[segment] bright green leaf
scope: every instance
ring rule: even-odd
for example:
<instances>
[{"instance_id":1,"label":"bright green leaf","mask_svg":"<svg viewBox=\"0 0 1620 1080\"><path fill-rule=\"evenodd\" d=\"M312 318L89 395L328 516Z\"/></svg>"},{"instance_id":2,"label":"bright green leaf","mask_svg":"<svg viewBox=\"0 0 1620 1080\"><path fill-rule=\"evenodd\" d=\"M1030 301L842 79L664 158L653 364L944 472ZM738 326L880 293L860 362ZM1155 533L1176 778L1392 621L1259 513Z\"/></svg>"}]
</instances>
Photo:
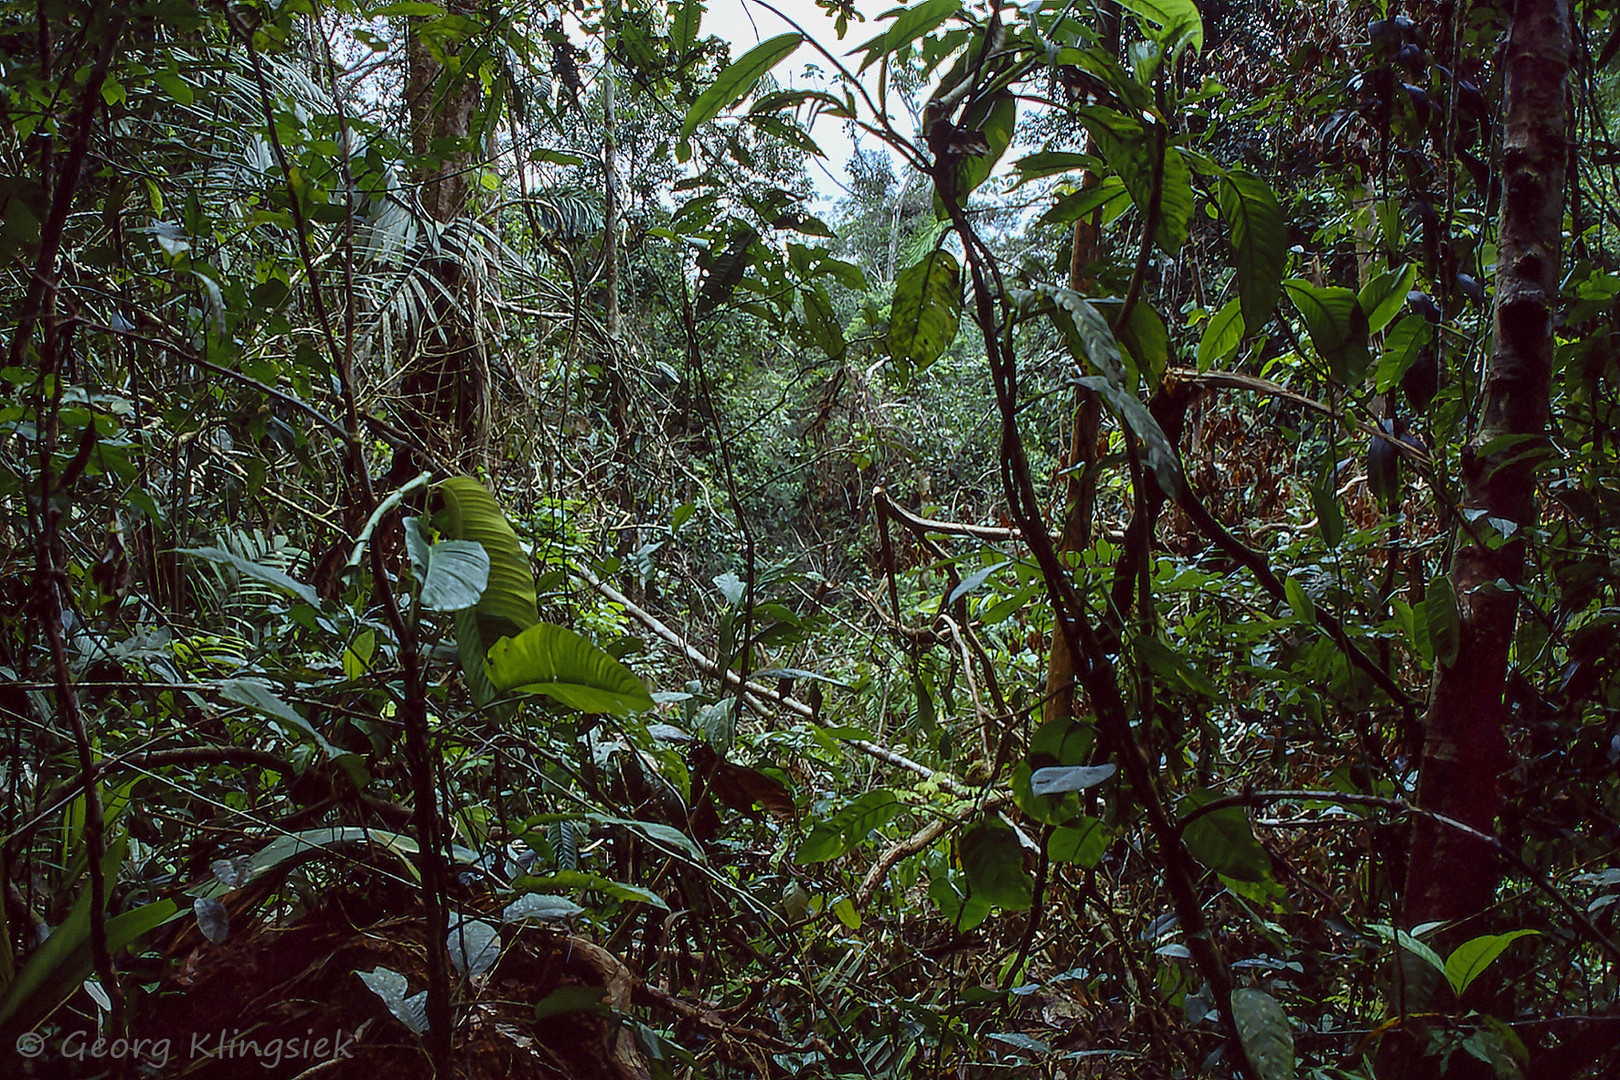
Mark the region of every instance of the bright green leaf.
<instances>
[{"instance_id":1,"label":"bright green leaf","mask_svg":"<svg viewBox=\"0 0 1620 1080\"><path fill-rule=\"evenodd\" d=\"M641 680L622 663L582 635L551 623L538 623L516 636L497 641L488 652L488 674L491 682L497 691L542 693L583 712L621 715L652 710L653 702Z\"/></svg>"}]
</instances>

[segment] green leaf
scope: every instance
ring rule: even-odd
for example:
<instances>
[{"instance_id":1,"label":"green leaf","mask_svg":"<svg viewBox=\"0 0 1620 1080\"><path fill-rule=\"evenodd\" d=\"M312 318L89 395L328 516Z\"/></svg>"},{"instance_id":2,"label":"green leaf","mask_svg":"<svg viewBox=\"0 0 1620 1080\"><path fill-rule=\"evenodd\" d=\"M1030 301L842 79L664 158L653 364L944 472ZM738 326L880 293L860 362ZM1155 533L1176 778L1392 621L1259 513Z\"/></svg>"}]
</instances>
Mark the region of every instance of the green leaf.
<instances>
[{"instance_id":1,"label":"green leaf","mask_svg":"<svg viewBox=\"0 0 1620 1080\"><path fill-rule=\"evenodd\" d=\"M1243 323L1257 331L1269 321L1278 301L1287 255L1287 222L1270 186L1264 179L1242 170L1232 170L1220 179L1217 195L1221 213L1228 226L1235 255Z\"/></svg>"},{"instance_id":2,"label":"green leaf","mask_svg":"<svg viewBox=\"0 0 1620 1080\"><path fill-rule=\"evenodd\" d=\"M336 756L338 752L305 718L261 683L247 679L220 680L217 685L221 696L272 718L298 736L306 737L322 749L328 757Z\"/></svg>"},{"instance_id":3,"label":"green leaf","mask_svg":"<svg viewBox=\"0 0 1620 1080\"><path fill-rule=\"evenodd\" d=\"M1270 878L1270 858L1252 833L1246 809L1241 806L1228 806L1199 816L1186 826L1183 837L1189 851L1199 862L1225 876L1244 881L1262 881ZM1206 789L1196 789L1182 800L1180 811L1184 818L1196 809L1221 797L1219 793Z\"/></svg>"},{"instance_id":4,"label":"green leaf","mask_svg":"<svg viewBox=\"0 0 1620 1080\"><path fill-rule=\"evenodd\" d=\"M671 31L671 39L679 54L683 55L692 48L697 38L705 8L701 0L685 0L677 9L672 20Z\"/></svg>"},{"instance_id":5,"label":"green leaf","mask_svg":"<svg viewBox=\"0 0 1620 1080\"><path fill-rule=\"evenodd\" d=\"M1185 478L1177 451L1149 410L1132 391L1098 376L1073 380L1076 384L1092 389L1102 395L1122 421L1134 431L1146 450L1148 461L1162 490L1172 498L1178 498L1185 488Z\"/></svg>"},{"instance_id":6,"label":"green leaf","mask_svg":"<svg viewBox=\"0 0 1620 1080\"><path fill-rule=\"evenodd\" d=\"M1393 941L1412 954L1420 958L1441 975L1446 974L1446 965L1433 949L1406 931L1395 929L1387 925L1375 924L1370 927L1387 941Z\"/></svg>"},{"instance_id":7,"label":"green leaf","mask_svg":"<svg viewBox=\"0 0 1620 1080\"><path fill-rule=\"evenodd\" d=\"M1389 324L1405 307L1407 294L1411 291L1416 278L1417 268L1414 263L1404 266L1386 270L1376 275L1363 286L1358 299L1367 317L1369 332L1376 333Z\"/></svg>"},{"instance_id":8,"label":"green leaf","mask_svg":"<svg viewBox=\"0 0 1620 1080\"><path fill-rule=\"evenodd\" d=\"M982 897L998 908L1015 911L1029 909L1033 899L1033 880L1024 867L1023 856L1024 850L1012 828L1000 820L992 818L980 822L965 832L959 840L960 859L972 892Z\"/></svg>"},{"instance_id":9,"label":"green leaf","mask_svg":"<svg viewBox=\"0 0 1620 1080\"><path fill-rule=\"evenodd\" d=\"M1044 797L1085 790L1105 781L1116 772L1117 766L1111 762L1098 766L1049 766L1034 770L1030 778L1031 794Z\"/></svg>"},{"instance_id":10,"label":"green leaf","mask_svg":"<svg viewBox=\"0 0 1620 1080\"><path fill-rule=\"evenodd\" d=\"M686 143L699 126L715 118L726 107L747 94L764 74L799 47L803 39L800 34L793 32L776 36L756 46L721 72L716 79L698 98L686 115L679 137L682 144Z\"/></svg>"},{"instance_id":11,"label":"green leaf","mask_svg":"<svg viewBox=\"0 0 1620 1080\"><path fill-rule=\"evenodd\" d=\"M1156 24L1165 29L1167 39L1173 40L1178 32L1185 32L1188 42L1196 52L1201 52L1203 45L1203 32L1201 16L1194 0L1120 0L1120 6Z\"/></svg>"},{"instance_id":12,"label":"green leaf","mask_svg":"<svg viewBox=\"0 0 1620 1080\"><path fill-rule=\"evenodd\" d=\"M1425 594L1425 619L1435 662L1447 666L1455 665L1460 648L1460 614L1454 589L1448 575L1440 574L1432 579Z\"/></svg>"},{"instance_id":13,"label":"green leaf","mask_svg":"<svg viewBox=\"0 0 1620 1080\"><path fill-rule=\"evenodd\" d=\"M863 51L866 55L857 74L878 60L910 44L937 27L961 9L960 0L925 0L924 3L904 8L898 7L879 15L879 19L895 17L895 21L884 31L846 54L852 56Z\"/></svg>"},{"instance_id":14,"label":"green leaf","mask_svg":"<svg viewBox=\"0 0 1620 1080\"><path fill-rule=\"evenodd\" d=\"M853 800L829 818L815 823L810 834L794 856L794 861L802 865L831 860L865 842L871 833L889 823L903 808L894 792L887 789L875 789Z\"/></svg>"},{"instance_id":15,"label":"green leaf","mask_svg":"<svg viewBox=\"0 0 1620 1080\"><path fill-rule=\"evenodd\" d=\"M983 118L970 114L963 117L962 126L964 130L977 131L984 139L987 149L982 153L965 155L957 165L957 178L956 189L959 198L964 200L987 179L1010 143L1017 118L1017 102L1014 94L1004 92L996 94L992 104Z\"/></svg>"},{"instance_id":16,"label":"green leaf","mask_svg":"<svg viewBox=\"0 0 1620 1080\"><path fill-rule=\"evenodd\" d=\"M1344 384L1356 383L1364 376L1368 363L1367 345L1368 329L1367 318L1354 291L1340 287L1319 287L1300 279L1283 281L1283 286L1305 323L1313 345L1335 379Z\"/></svg>"},{"instance_id":17,"label":"green leaf","mask_svg":"<svg viewBox=\"0 0 1620 1080\"><path fill-rule=\"evenodd\" d=\"M1160 135L1140 122L1111 109L1093 107L1079 110L1080 118L1110 167L1123 182L1138 210L1146 214L1154 192L1155 156ZM1173 255L1186 240L1194 207L1194 196L1188 162L1177 145L1166 145L1159 208L1159 222L1154 241L1167 254Z\"/></svg>"},{"instance_id":18,"label":"green leaf","mask_svg":"<svg viewBox=\"0 0 1620 1080\"><path fill-rule=\"evenodd\" d=\"M1408 370L1419 358L1433 336L1431 325L1422 317L1410 314L1401 318L1384 337L1384 349L1377 368L1376 388L1379 393L1385 393L1398 386Z\"/></svg>"},{"instance_id":19,"label":"green leaf","mask_svg":"<svg viewBox=\"0 0 1620 1080\"><path fill-rule=\"evenodd\" d=\"M1290 1023L1281 1005L1266 992L1242 987L1231 993L1232 1011L1244 1048L1263 1080L1293 1080L1295 1073L1295 1047Z\"/></svg>"},{"instance_id":20,"label":"green leaf","mask_svg":"<svg viewBox=\"0 0 1620 1080\"><path fill-rule=\"evenodd\" d=\"M551 1016L574 1012L603 1012L606 1006L603 1000L607 992L605 987L595 986L561 986L537 1003L534 1010L536 1019L544 1019Z\"/></svg>"},{"instance_id":21,"label":"green leaf","mask_svg":"<svg viewBox=\"0 0 1620 1080\"><path fill-rule=\"evenodd\" d=\"M897 279L891 307L888 341L889 351L902 381L928 368L956 338L962 303L960 268L954 255L942 249L935 249L922 259L901 271Z\"/></svg>"},{"instance_id":22,"label":"green leaf","mask_svg":"<svg viewBox=\"0 0 1620 1080\"><path fill-rule=\"evenodd\" d=\"M581 871L565 871L554 874L539 876L521 875L513 881L514 891L553 893L569 891L590 891L599 892L622 901L645 903L668 911L668 906L658 894L647 889L617 881L600 875Z\"/></svg>"},{"instance_id":23,"label":"green leaf","mask_svg":"<svg viewBox=\"0 0 1620 1080\"><path fill-rule=\"evenodd\" d=\"M1535 930L1523 929L1498 935L1488 935L1477 937L1458 946L1445 961L1443 971L1459 999L1465 991L1506 948L1519 938L1537 934Z\"/></svg>"},{"instance_id":24,"label":"green leaf","mask_svg":"<svg viewBox=\"0 0 1620 1080\"><path fill-rule=\"evenodd\" d=\"M1112 838L1101 821L1093 817L1083 816L1070 825L1054 829L1048 841L1048 857L1055 862L1079 865L1087 869L1095 868L1100 862Z\"/></svg>"},{"instance_id":25,"label":"green leaf","mask_svg":"<svg viewBox=\"0 0 1620 1080\"><path fill-rule=\"evenodd\" d=\"M1197 355L1197 365L1200 372L1205 372L1218 364L1225 362L1240 346L1245 332L1245 321L1241 311L1241 299L1233 299L1226 304L1209 320L1199 344Z\"/></svg>"},{"instance_id":26,"label":"green leaf","mask_svg":"<svg viewBox=\"0 0 1620 1080\"><path fill-rule=\"evenodd\" d=\"M1032 284L1029 290L1014 295L1019 307L1027 307L1042 299L1052 302L1051 316L1054 322L1063 333L1076 367L1077 374L1083 376L1099 374L1112 383L1122 383L1125 378L1125 368L1117 341L1107 321L1085 297L1070 289L1037 282Z\"/></svg>"},{"instance_id":27,"label":"green leaf","mask_svg":"<svg viewBox=\"0 0 1620 1080\"><path fill-rule=\"evenodd\" d=\"M215 547L179 548L175 553L193 555L218 564L230 566L244 576L255 579L313 607L320 607L320 601L312 588L292 578L283 572Z\"/></svg>"},{"instance_id":28,"label":"green leaf","mask_svg":"<svg viewBox=\"0 0 1620 1080\"><path fill-rule=\"evenodd\" d=\"M1129 356L1144 384L1156 388L1161 382L1170 357L1169 335L1163 320L1153 305L1143 300L1134 305L1127 323L1119 329L1117 342Z\"/></svg>"},{"instance_id":29,"label":"green leaf","mask_svg":"<svg viewBox=\"0 0 1620 1080\"><path fill-rule=\"evenodd\" d=\"M472 607L478 602L488 585L490 561L482 545L473 541L451 540L432 545L420 596L422 606L432 611L451 612Z\"/></svg>"},{"instance_id":30,"label":"green leaf","mask_svg":"<svg viewBox=\"0 0 1620 1080\"><path fill-rule=\"evenodd\" d=\"M447 479L437 487L445 505L438 525L441 533L450 539L475 541L482 545L489 560L488 582L475 608L483 649L502 637L515 635L538 622L533 576L527 554L493 496L478 481L466 476Z\"/></svg>"},{"instance_id":31,"label":"green leaf","mask_svg":"<svg viewBox=\"0 0 1620 1080\"><path fill-rule=\"evenodd\" d=\"M1303 624L1308 626L1316 624L1316 613L1314 605L1297 579L1290 577L1284 577L1285 594L1289 605L1298 620Z\"/></svg>"},{"instance_id":32,"label":"green leaf","mask_svg":"<svg viewBox=\"0 0 1620 1080\"><path fill-rule=\"evenodd\" d=\"M652 710L654 703L640 679L621 662L583 636L559 625L541 622L512 637L498 641L489 649L487 665L491 684L500 692L542 693L583 712L621 715Z\"/></svg>"}]
</instances>

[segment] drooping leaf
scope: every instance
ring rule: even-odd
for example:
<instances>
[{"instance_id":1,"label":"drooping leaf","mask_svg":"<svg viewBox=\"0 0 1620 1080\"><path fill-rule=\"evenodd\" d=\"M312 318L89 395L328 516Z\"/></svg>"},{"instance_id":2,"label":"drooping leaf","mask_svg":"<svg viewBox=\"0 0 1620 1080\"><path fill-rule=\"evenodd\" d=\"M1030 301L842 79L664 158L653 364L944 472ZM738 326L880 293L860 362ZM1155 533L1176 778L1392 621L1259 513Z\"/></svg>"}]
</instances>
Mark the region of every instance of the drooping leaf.
<instances>
[{"instance_id":1,"label":"drooping leaf","mask_svg":"<svg viewBox=\"0 0 1620 1080\"><path fill-rule=\"evenodd\" d=\"M1101 394L1120 419L1132 429L1145 448L1149 464L1162 490L1173 498L1179 497L1185 487L1185 477L1177 451L1151 413L1133 391L1098 376L1073 380Z\"/></svg>"},{"instance_id":2,"label":"drooping leaf","mask_svg":"<svg viewBox=\"0 0 1620 1080\"><path fill-rule=\"evenodd\" d=\"M1158 25L1167 31L1166 37L1173 40L1178 31L1185 33L1188 44L1197 52L1201 53L1203 45L1203 30L1200 12L1193 0L1120 0L1120 6Z\"/></svg>"},{"instance_id":3,"label":"drooping leaf","mask_svg":"<svg viewBox=\"0 0 1620 1080\"><path fill-rule=\"evenodd\" d=\"M1222 218L1226 221L1235 255L1243 324L1258 332L1270 318L1279 298L1288 247L1286 219L1269 184L1262 178L1241 170L1232 170L1221 178L1217 191ZM1201 345L1199 364L1203 367L1203 349Z\"/></svg>"},{"instance_id":4,"label":"drooping leaf","mask_svg":"<svg viewBox=\"0 0 1620 1080\"><path fill-rule=\"evenodd\" d=\"M193 555L218 564L230 566L244 576L255 579L313 607L320 607L320 601L311 587L300 582L281 571L258 563L231 552L214 547L178 548L175 553Z\"/></svg>"},{"instance_id":5,"label":"drooping leaf","mask_svg":"<svg viewBox=\"0 0 1620 1080\"><path fill-rule=\"evenodd\" d=\"M1335 379L1345 384L1357 382L1364 376L1368 365L1367 341L1368 333L1367 318L1354 291L1340 287L1320 287L1299 279L1289 279L1282 284L1305 323L1313 345Z\"/></svg>"},{"instance_id":6,"label":"drooping leaf","mask_svg":"<svg viewBox=\"0 0 1620 1080\"><path fill-rule=\"evenodd\" d=\"M982 117L970 114L962 120L962 129L974 132L983 139L984 149L977 153L965 154L957 166L956 194L964 200L988 178L1010 143L1017 116L1017 99L1012 93L1004 92L996 95L991 105Z\"/></svg>"},{"instance_id":7,"label":"drooping leaf","mask_svg":"<svg viewBox=\"0 0 1620 1080\"><path fill-rule=\"evenodd\" d=\"M1036 282L1028 290L1014 295L1020 306L1025 307L1043 301L1050 301L1052 319L1063 334L1076 365L1075 377L1099 374L1111 382L1122 383L1125 379L1125 367L1118 343L1107 321L1087 299L1073 289Z\"/></svg>"},{"instance_id":8,"label":"drooping leaf","mask_svg":"<svg viewBox=\"0 0 1620 1080\"><path fill-rule=\"evenodd\" d=\"M1048 855L1053 862L1073 864L1089 869L1094 868L1099 864L1111 840L1108 830L1100 820L1084 815L1072 824L1054 829L1048 841Z\"/></svg>"},{"instance_id":9,"label":"drooping leaf","mask_svg":"<svg viewBox=\"0 0 1620 1080\"><path fill-rule=\"evenodd\" d=\"M1292 1029L1285 1011L1275 999L1263 991L1241 987L1231 993L1233 1014L1244 1048L1263 1080L1293 1080L1295 1073L1295 1050Z\"/></svg>"},{"instance_id":10,"label":"drooping leaf","mask_svg":"<svg viewBox=\"0 0 1620 1080\"><path fill-rule=\"evenodd\" d=\"M1026 910L1033 901L1033 881L1023 863L1023 850L1013 829L999 819L989 818L971 827L959 839L960 859L972 890L1000 909L1013 911Z\"/></svg>"},{"instance_id":11,"label":"drooping leaf","mask_svg":"<svg viewBox=\"0 0 1620 1080\"><path fill-rule=\"evenodd\" d=\"M829 817L816 823L794 857L794 861L802 865L826 861L839 856L866 841L871 832L884 826L901 812L902 806L893 790L876 789L860 796Z\"/></svg>"},{"instance_id":12,"label":"drooping leaf","mask_svg":"<svg viewBox=\"0 0 1620 1080\"><path fill-rule=\"evenodd\" d=\"M865 57L857 71L857 75L873 63L914 42L941 24L960 10L961 4L956 0L927 0L909 7L896 7L878 16L879 20L894 17L894 22L885 30L846 54L865 53Z\"/></svg>"},{"instance_id":13,"label":"drooping leaf","mask_svg":"<svg viewBox=\"0 0 1620 1080\"><path fill-rule=\"evenodd\" d=\"M1418 268L1414 262L1403 266L1385 270L1374 276L1362 288L1358 298L1367 317L1369 333L1378 333L1398 316L1405 306L1408 293L1412 290Z\"/></svg>"},{"instance_id":14,"label":"drooping leaf","mask_svg":"<svg viewBox=\"0 0 1620 1080\"><path fill-rule=\"evenodd\" d=\"M221 696L272 718L296 735L307 738L318 746L329 758L339 753L301 714L259 682L248 679L221 680L217 685Z\"/></svg>"},{"instance_id":15,"label":"drooping leaf","mask_svg":"<svg viewBox=\"0 0 1620 1080\"><path fill-rule=\"evenodd\" d=\"M543 693L581 712L622 714L650 711L654 703L640 679L616 658L580 634L552 623L537 623L515 636L498 641L489 651L487 664L490 682L498 692Z\"/></svg>"},{"instance_id":16,"label":"drooping leaf","mask_svg":"<svg viewBox=\"0 0 1620 1080\"><path fill-rule=\"evenodd\" d=\"M798 48L803 39L799 33L791 32L776 36L759 44L723 70L690 108L683 123L679 137L683 148L699 126L715 118L724 108L748 93L765 73ZM681 160L691 155L688 147Z\"/></svg>"},{"instance_id":17,"label":"drooping leaf","mask_svg":"<svg viewBox=\"0 0 1620 1080\"><path fill-rule=\"evenodd\" d=\"M900 379L906 380L930 366L955 340L962 306L962 288L959 263L950 252L937 248L898 274L891 308L888 347Z\"/></svg>"},{"instance_id":18,"label":"drooping leaf","mask_svg":"<svg viewBox=\"0 0 1620 1080\"><path fill-rule=\"evenodd\" d=\"M538 622L533 575L527 555L495 498L477 481L465 476L446 479L437 486L444 503L439 532L450 539L474 541L483 546L489 562L487 585L475 607L483 647L487 649L498 638L516 634Z\"/></svg>"},{"instance_id":19,"label":"drooping leaf","mask_svg":"<svg viewBox=\"0 0 1620 1080\"><path fill-rule=\"evenodd\" d=\"M1445 961L1444 972L1459 999L1465 991L1506 948L1518 939L1539 933L1531 929L1522 929L1498 935L1486 935L1474 938L1458 946Z\"/></svg>"},{"instance_id":20,"label":"drooping leaf","mask_svg":"<svg viewBox=\"0 0 1620 1080\"><path fill-rule=\"evenodd\" d=\"M1376 372L1376 389L1382 394L1401 384L1403 378L1418 360L1433 337L1432 326L1419 316L1407 315L1399 319L1384 337L1384 346Z\"/></svg>"},{"instance_id":21,"label":"drooping leaf","mask_svg":"<svg viewBox=\"0 0 1620 1080\"><path fill-rule=\"evenodd\" d=\"M601 1012L605 1007L603 1000L607 992L605 987L595 986L560 986L536 1004L534 1012L536 1019L544 1019L551 1016L574 1012Z\"/></svg>"},{"instance_id":22,"label":"drooping leaf","mask_svg":"<svg viewBox=\"0 0 1620 1080\"><path fill-rule=\"evenodd\" d=\"M1425 595L1424 605L1427 628L1435 662L1447 666L1455 665L1460 647L1460 614L1455 591L1448 576L1440 573L1431 581Z\"/></svg>"},{"instance_id":23,"label":"drooping leaf","mask_svg":"<svg viewBox=\"0 0 1620 1080\"><path fill-rule=\"evenodd\" d=\"M478 602L488 585L490 560L483 546L477 542L464 540L447 540L431 546L428 563L420 594L422 606L432 611L451 612L472 607Z\"/></svg>"},{"instance_id":24,"label":"drooping leaf","mask_svg":"<svg viewBox=\"0 0 1620 1080\"><path fill-rule=\"evenodd\" d=\"M1197 365L1200 372L1206 372L1218 364L1223 363L1238 349L1245 332L1245 321L1241 311L1241 299L1233 299L1223 306L1208 322L1197 351Z\"/></svg>"},{"instance_id":25,"label":"drooping leaf","mask_svg":"<svg viewBox=\"0 0 1620 1080\"><path fill-rule=\"evenodd\" d=\"M1162 128L1151 128L1110 108L1090 107L1078 111L1080 118L1109 166L1120 178L1139 212L1146 214L1155 192L1154 180ZM1195 204L1189 164L1178 145L1166 144L1164 148L1162 182L1159 188L1159 220L1154 240L1165 254L1174 255L1186 240Z\"/></svg>"},{"instance_id":26,"label":"drooping leaf","mask_svg":"<svg viewBox=\"0 0 1620 1080\"><path fill-rule=\"evenodd\" d=\"M1134 306L1125 324L1119 328L1117 343L1130 358L1144 386L1157 387L1161 382L1170 359L1170 343L1168 331L1157 309L1143 299Z\"/></svg>"},{"instance_id":27,"label":"drooping leaf","mask_svg":"<svg viewBox=\"0 0 1620 1080\"><path fill-rule=\"evenodd\" d=\"M541 876L521 875L513 882L514 889L549 891L596 891L626 902L646 903L667 910L667 904L658 894L647 889L614 880L601 875L580 871L560 871L554 874Z\"/></svg>"},{"instance_id":28,"label":"drooping leaf","mask_svg":"<svg viewBox=\"0 0 1620 1080\"><path fill-rule=\"evenodd\" d=\"M1197 816L1186 827L1182 835L1189 851L1195 859L1224 876L1243 881L1262 881L1270 878L1270 859L1253 834L1244 806L1228 806ZM1179 808L1184 819L1198 808L1219 798L1219 794L1207 789L1197 789L1186 796Z\"/></svg>"}]
</instances>

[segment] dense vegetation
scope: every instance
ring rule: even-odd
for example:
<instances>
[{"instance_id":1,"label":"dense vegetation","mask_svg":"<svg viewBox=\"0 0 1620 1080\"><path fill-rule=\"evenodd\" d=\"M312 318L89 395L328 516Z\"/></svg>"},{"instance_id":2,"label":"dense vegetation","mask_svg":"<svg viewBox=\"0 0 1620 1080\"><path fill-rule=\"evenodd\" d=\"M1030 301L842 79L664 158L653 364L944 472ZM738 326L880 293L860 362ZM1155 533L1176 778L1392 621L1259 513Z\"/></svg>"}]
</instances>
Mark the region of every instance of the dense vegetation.
<instances>
[{"instance_id":1,"label":"dense vegetation","mask_svg":"<svg viewBox=\"0 0 1620 1080\"><path fill-rule=\"evenodd\" d=\"M0 721L0 1048L6 1075L713 1077L1578 1078L1620 1070L1620 438L1620 216L1612 174L1619 16L1589 1L1037 0L1021 7L918 0L866 23L847 0L820 0L806 26L739 48L717 38L702 3L3 1L0 5L0 310ZM840 123L859 138L840 200L815 199L809 163Z\"/></svg>"}]
</instances>

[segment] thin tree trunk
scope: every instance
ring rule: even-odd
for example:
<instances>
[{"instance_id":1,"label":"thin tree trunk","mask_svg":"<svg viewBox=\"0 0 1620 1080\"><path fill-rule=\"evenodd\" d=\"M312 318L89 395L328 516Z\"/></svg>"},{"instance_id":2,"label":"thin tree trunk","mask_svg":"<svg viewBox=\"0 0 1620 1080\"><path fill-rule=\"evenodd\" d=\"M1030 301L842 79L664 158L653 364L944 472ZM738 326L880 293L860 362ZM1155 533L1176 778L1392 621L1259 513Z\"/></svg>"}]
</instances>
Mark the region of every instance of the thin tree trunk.
<instances>
[{"instance_id":1,"label":"thin tree trunk","mask_svg":"<svg viewBox=\"0 0 1620 1080\"><path fill-rule=\"evenodd\" d=\"M1547 425L1553 350L1553 312L1559 278L1568 132L1566 89L1571 43L1568 0L1517 0L1505 56L1503 188L1496 281L1494 350L1485 373L1480 428L1462 455L1463 502L1474 522L1460 537L1449 572L1460 615L1460 643L1454 663L1438 664L1428 704L1418 804L1492 835L1501 804L1503 775L1512 762L1505 734L1504 684L1525 560L1522 532L1536 523L1535 490L1540 441ZM1498 882L1499 868L1490 846L1421 818L1414 827L1404 917L1408 926L1431 922L1470 923L1489 908ZM1510 522L1511 540L1494 548L1483 542L1494 531L1490 520ZM1482 931L1479 926L1463 925L1440 948ZM1485 453L1484 448L1509 436L1537 437ZM1410 1014L1428 1003L1409 999L1399 1005Z\"/></svg>"}]
</instances>

